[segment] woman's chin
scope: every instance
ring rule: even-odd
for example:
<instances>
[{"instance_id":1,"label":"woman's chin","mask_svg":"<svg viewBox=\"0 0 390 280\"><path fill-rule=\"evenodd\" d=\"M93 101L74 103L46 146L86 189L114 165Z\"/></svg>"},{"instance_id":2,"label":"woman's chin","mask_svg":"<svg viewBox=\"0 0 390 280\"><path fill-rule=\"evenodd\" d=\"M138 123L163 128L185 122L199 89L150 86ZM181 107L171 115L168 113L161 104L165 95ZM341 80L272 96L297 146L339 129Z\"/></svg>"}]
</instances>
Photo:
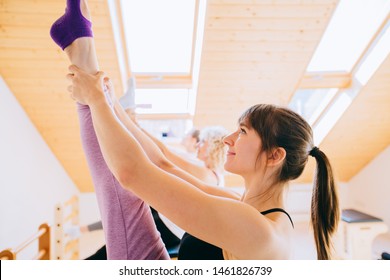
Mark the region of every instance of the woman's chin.
<instances>
[{"instance_id":1,"label":"woman's chin","mask_svg":"<svg viewBox=\"0 0 390 280\"><path fill-rule=\"evenodd\" d=\"M234 168L232 168L231 164L230 164L227 162L225 162L224 166L224 170L230 173L237 174L234 172Z\"/></svg>"}]
</instances>

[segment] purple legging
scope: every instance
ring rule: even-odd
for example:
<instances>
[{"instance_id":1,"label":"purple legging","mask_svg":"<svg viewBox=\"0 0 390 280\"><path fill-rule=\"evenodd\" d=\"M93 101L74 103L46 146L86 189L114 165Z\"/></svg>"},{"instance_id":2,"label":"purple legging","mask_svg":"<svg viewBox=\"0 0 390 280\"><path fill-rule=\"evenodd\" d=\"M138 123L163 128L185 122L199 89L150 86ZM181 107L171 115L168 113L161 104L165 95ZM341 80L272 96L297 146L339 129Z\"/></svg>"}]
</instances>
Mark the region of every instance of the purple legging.
<instances>
[{"instance_id":1,"label":"purple legging","mask_svg":"<svg viewBox=\"0 0 390 280\"><path fill-rule=\"evenodd\" d=\"M80 124L82 143L95 188L96 193L106 240L107 253L108 259L127 260L125 259L140 260L156 260L169 259L167 252L154 223L149 206L131 192L122 188L108 168L105 162L99 146L93 126L91 114L89 107L85 105L78 104L78 112Z\"/></svg>"}]
</instances>

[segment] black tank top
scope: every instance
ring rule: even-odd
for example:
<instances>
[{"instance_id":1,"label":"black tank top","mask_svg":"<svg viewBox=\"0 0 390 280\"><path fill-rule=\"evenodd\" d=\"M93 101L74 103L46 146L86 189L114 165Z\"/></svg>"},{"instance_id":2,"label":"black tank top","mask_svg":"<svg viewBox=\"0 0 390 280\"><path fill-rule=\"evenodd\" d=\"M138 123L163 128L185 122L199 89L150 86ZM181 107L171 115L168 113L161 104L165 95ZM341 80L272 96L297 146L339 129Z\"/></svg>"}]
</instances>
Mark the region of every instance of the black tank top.
<instances>
[{"instance_id":1,"label":"black tank top","mask_svg":"<svg viewBox=\"0 0 390 280\"><path fill-rule=\"evenodd\" d=\"M181 240L180 247L178 255L178 260L224 260L222 249L211 244L203 241L187 233L185 233ZM262 215L266 215L270 213L277 212L282 212L286 214L290 220L293 227L294 227L293 221L288 213L284 209L278 208L274 208L261 212Z\"/></svg>"}]
</instances>

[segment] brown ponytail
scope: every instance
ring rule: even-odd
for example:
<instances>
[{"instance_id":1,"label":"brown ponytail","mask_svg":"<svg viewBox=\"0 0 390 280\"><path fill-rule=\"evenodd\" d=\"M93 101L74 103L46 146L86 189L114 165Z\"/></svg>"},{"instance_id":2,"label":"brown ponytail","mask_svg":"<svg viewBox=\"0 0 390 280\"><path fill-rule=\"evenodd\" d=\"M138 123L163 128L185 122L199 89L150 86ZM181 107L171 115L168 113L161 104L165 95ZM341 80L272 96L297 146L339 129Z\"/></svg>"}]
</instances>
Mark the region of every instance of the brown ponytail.
<instances>
[{"instance_id":1,"label":"brown ponytail","mask_svg":"<svg viewBox=\"0 0 390 280\"><path fill-rule=\"evenodd\" d=\"M266 104L258 104L251 107L243 113L238 122L245 122L256 131L261 139L263 151L270 151L276 147L282 147L286 152L286 158L280 171L275 177L275 181L283 183L298 178L302 173L307 162L309 154L316 159L317 165L311 207L311 222L313 227L318 259L330 259L332 246L331 238L332 234L336 232L340 216L337 192L330 164L325 154L316 147L313 148L313 133L309 124L298 114L287 108Z\"/></svg>"},{"instance_id":2,"label":"brown ponytail","mask_svg":"<svg viewBox=\"0 0 390 280\"><path fill-rule=\"evenodd\" d=\"M331 236L336 232L340 215L337 191L335 185L332 169L328 159L324 153L315 146L310 152L310 155L316 159L316 172L314 180L314 185L311 204L311 221L314 232L314 236L317 250L317 257L321 260L326 260L331 259L331 251L332 247Z\"/></svg>"}]
</instances>

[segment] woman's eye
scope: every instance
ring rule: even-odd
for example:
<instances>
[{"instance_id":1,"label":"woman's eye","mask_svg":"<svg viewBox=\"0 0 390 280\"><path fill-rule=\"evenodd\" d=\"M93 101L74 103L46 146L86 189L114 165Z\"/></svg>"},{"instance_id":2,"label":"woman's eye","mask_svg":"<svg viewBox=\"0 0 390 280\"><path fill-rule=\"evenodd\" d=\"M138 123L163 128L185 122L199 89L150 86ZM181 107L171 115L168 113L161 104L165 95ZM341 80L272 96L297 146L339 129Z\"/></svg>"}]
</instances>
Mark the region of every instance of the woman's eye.
<instances>
[{"instance_id":1,"label":"woman's eye","mask_svg":"<svg viewBox=\"0 0 390 280\"><path fill-rule=\"evenodd\" d=\"M240 128L240 134L246 134L246 131L244 129Z\"/></svg>"}]
</instances>

